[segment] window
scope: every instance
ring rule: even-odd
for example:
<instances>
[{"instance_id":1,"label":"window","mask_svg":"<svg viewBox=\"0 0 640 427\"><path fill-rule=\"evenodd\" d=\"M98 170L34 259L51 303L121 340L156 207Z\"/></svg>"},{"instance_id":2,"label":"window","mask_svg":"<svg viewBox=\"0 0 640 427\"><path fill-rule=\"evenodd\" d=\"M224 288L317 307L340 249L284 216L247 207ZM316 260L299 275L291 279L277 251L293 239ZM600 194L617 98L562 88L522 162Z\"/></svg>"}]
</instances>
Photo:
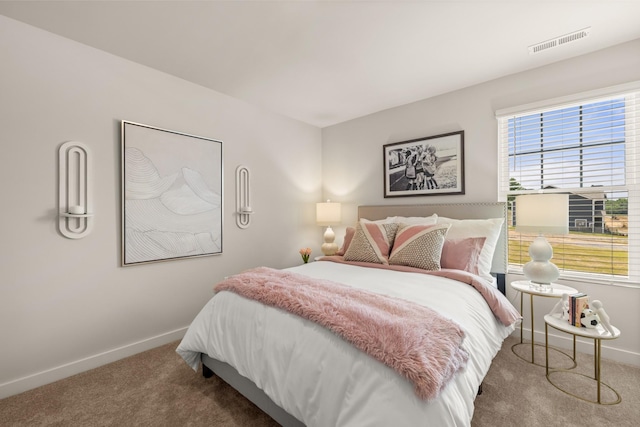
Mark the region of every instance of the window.
<instances>
[{"instance_id":1,"label":"window","mask_svg":"<svg viewBox=\"0 0 640 427\"><path fill-rule=\"evenodd\" d=\"M513 227L517 194L562 193L569 195L569 235L546 236L554 250L553 262L557 265L563 278L572 277L610 282L640 282L640 158L640 114L638 104L640 97L640 84L635 83L632 90L600 96L577 96L569 100L551 101L546 105L497 112L499 135L499 198L509 204L509 263L511 271L518 271L529 260L528 247L535 236L516 232Z\"/></svg>"}]
</instances>

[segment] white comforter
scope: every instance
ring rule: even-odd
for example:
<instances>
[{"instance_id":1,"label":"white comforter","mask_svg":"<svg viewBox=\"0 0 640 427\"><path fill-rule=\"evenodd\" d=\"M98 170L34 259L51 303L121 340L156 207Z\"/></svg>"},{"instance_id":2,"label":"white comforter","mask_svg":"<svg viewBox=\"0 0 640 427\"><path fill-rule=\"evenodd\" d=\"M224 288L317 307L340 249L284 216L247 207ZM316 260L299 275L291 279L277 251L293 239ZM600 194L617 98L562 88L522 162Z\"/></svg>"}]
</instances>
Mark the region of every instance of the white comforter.
<instances>
[{"instance_id":1,"label":"white comforter","mask_svg":"<svg viewBox=\"0 0 640 427\"><path fill-rule=\"evenodd\" d=\"M442 277L377 269L320 261L289 269L313 277L326 279L413 301L434 309L457 322L467 332L463 345L470 355L466 369L457 374L436 400L425 402L416 396L411 383L389 368L322 327L292 314L245 299L231 292L220 292L208 302L190 326L177 351L194 370L199 367L200 352L232 365L240 374L250 379L277 404L309 427L319 426L469 426L473 413L473 400L493 358L513 328L504 326L497 320L480 294L472 286Z\"/></svg>"}]
</instances>

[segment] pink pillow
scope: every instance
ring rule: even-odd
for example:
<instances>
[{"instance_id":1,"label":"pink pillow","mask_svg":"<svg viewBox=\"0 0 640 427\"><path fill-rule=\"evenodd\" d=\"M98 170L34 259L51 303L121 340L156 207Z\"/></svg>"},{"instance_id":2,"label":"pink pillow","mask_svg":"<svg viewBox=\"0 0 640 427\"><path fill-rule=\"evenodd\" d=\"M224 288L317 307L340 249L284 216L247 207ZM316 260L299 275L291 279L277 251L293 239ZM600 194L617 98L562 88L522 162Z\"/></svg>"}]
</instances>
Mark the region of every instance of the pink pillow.
<instances>
[{"instance_id":1,"label":"pink pillow","mask_svg":"<svg viewBox=\"0 0 640 427\"><path fill-rule=\"evenodd\" d=\"M440 216L437 223L450 223L451 227L447 235L447 240L463 239L470 238L485 237L486 239L478 258L478 275L489 280L493 280L491 273L492 261L504 222L504 218L493 218L481 220L474 219L458 220Z\"/></svg>"},{"instance_id":2,"label":"pink pillow","mask_svg":"<svg viewBox=\"0 0 640 427\"><path fill-rule=\"evenodd\" d=\"M446 240L443 245L440 263L442 268L462 270L478 275L478 264L481 252L483 248L486 238L484 237L476 237L474 238L456 239Z\"/></svg>"},{"instance_id":3,"label":"pink pillow","mask_svg":"<svg viewBox=\"0 0 640 427\"><path fill-rule=\"evenodd\" d=\"M355 228L353 227L347 227L345 234L345 235L342 246L338 252L335 254L343 257L346 252L352 240L355 233Z\"/></svg>"}]
</instances>

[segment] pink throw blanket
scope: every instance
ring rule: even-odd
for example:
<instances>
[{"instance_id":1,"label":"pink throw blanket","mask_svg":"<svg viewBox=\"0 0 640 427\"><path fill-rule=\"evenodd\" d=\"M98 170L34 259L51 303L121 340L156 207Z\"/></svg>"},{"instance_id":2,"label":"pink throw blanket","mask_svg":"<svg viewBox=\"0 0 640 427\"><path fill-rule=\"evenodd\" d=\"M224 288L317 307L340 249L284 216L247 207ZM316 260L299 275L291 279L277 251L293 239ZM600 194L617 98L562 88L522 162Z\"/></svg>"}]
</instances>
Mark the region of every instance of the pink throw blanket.
<instances>
[{"instance_id":1,"label":"pink throw blanket","mask_svg":"<svg viewBox=\"0 0 640 427\"><path fill-rule=\"evenodd\" d=\"M437 396L457 371L464 368L469 356L461 346L464 339L464 331L454 322L445 318L433 310L408 301L357 289L330 281L314 279L303 275L264 267L260 267L229 277L214 287L216 292L229 291L274 307L280 308L324 326L366 353L395 370L414 384L416 394L422 399L429 400Z\"/></svg>"}]
</instances>

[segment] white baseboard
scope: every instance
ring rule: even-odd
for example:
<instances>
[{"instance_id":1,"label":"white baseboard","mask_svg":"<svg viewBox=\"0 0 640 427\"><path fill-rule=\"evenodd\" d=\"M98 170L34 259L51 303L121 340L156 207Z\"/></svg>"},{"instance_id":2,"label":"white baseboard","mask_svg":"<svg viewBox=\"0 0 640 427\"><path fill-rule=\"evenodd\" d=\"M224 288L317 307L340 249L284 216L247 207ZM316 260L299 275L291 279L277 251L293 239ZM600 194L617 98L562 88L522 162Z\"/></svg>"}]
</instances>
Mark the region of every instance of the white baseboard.
<instances>
[{"instance_id":1,"label":"white baseboard","mask_svg":"<svg viewBox=\"0 0 640 427\"><path fill-rule=\"evenodd\" d=\"M28 390L66 378L73 375L93 369L116 361L163 345L182 338L186 332L187 327L179 329L117 348L40 372L0 384L0 399L21 393Z\"/></svg>"},{"instance_id":2,"label":"white baseboard","mask_svg":"<svg viewBox=\"0 0 640 427\"><path fill-rule=\"evenodd\" d=\"M610 346L608 341L602 339L602 358L607 359L626 364L640 367L640 354ZM564 334L560 335L551 333L550 327L549 340L549 345L566 350L571 350L573 345L572 339L570 335ZM593 355L594 349L594 344L592 339L585 339L578 337L576 341L576 351L582 353ZM545 339L544 332L535 331L534 336L535 342L544 345ZM523 328L524 338L525 342L529 342L531 338L531 329ZM511 335L520 339L520 331L517 327Z\"/></svg>"}]
</instances>

